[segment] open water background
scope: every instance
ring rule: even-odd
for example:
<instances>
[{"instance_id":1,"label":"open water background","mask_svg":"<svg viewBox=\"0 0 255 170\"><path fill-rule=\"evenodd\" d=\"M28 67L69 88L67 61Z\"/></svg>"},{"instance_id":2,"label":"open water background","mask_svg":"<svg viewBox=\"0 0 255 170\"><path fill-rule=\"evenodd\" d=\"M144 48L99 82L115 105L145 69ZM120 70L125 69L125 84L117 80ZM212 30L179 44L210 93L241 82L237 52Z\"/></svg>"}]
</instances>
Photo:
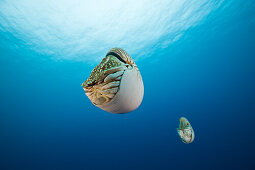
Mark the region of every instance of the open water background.
<instances>
[{"instance_id":1,"label":"open water background","mask_svg":"<svg viewBox=\"0 0 255 170\"><path fill-rule=\"evenodd\" d=\"M100 170L131 170L206 169L219 170L234 169L251 170L255 169L254 155L255 151L254 123L255 113L255 4L253 0L204 1L200 0L192 1L106 1L57 1L0 0L0 169L7 170L71 169ZM109 49L116 46L125 49L135 60L141 72L145 87L144 99L139 109L127 114L109 114L92 105L80 85L89 76L90 72L100 61ZM189 120L195 132L195 141L190 144L182 143L176 131L182 115Z\"/></svg>"}]
</instances>

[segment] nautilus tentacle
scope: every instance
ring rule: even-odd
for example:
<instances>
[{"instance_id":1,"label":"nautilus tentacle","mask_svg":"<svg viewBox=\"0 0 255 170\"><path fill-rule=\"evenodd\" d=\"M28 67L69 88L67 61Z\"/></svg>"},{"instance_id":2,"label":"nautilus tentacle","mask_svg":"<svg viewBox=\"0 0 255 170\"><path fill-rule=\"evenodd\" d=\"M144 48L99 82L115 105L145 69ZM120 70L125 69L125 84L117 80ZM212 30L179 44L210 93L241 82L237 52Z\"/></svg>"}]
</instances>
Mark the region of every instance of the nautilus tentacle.
<instances>
[{"instance_id":1,"label":"nautilus tentacle","mask_svg":"<svg viewBox=\"0 0 255 170\"><path fill-rule=\"evenodd\" d=\"M187 144L193 142L195 136L194 131L192 127L187 119L183 117L180 118L180 124L178 129L177 127L177 131L182 141Z\"/></svg>"},{"instance_id":2,"label":"nautilus tentacle","mask_svg":"<svg viewBox=\"0 0 255 170\"><path fill-rule=\"evenodd\" d=\"M144 92L144 88L142 78L139 70L137 66L133 60L127 52L120 48L113 48L107 52L106 57L102 60L100 64L95 67L92 71L89 77L82 85L84 89L86 94L93 104L98 107L106 111L113 113L126 113L134 110L141 104L143 97Z\"/></svg>"}]
</instances>

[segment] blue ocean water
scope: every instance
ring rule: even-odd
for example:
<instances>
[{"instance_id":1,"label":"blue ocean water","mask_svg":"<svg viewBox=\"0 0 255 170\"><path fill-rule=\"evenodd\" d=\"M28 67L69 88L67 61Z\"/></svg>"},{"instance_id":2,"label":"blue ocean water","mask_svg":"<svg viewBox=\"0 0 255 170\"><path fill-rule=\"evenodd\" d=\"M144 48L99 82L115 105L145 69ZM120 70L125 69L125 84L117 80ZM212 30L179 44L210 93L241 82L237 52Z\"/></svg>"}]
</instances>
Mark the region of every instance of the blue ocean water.
<instances>
[{"instance_id":1,"label":"blue ocean water","mask_svg":"<svg viewBox=\"0 0 255 170\"><path fill-rule=\"evenodd\" d=\"M209 1L164 1L156 3L126 1L107 3L100 1L95 4L91 1L39 1L35 2L23 0L19 1L0 1L0 169L7 170L71 169L98 170L128 170L207 169L239 169L250 170L255 169L254 154L255 153L253 123L255 115L255 2L251 0ZM91 71L100 61L109 49L116 46L124 48L135 60L141 72L145 88L144 98L140 107L131 113L123 114L111 114L97 108L92 104L84 93L81 84L89 75ZM190 144L182 143L176 131L182 115L189 120L195 132L195 141Z\"/></svg>"}]
</instances>

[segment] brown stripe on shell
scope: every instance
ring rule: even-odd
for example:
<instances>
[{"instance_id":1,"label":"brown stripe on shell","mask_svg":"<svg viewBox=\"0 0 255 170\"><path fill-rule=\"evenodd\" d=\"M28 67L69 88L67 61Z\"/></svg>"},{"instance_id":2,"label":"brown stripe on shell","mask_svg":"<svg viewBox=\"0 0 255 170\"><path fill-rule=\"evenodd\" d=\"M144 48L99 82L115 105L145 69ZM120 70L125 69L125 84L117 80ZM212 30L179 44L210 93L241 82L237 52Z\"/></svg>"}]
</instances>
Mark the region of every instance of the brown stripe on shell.
<instances>
[{"instance_id":1,"label":"brown stripe on shell","mask_svg":"<svg viewBox=\"0 0 255 170\"><path fill-rule=\"evenodd\" d=\"M134 61L131 57L127 52L120 48L114 48L110 49L107 53L107 54L112 52L115 53L121 57L126 63L131 65L135 67L137 67Z\"/></svg>"}]
</instances>

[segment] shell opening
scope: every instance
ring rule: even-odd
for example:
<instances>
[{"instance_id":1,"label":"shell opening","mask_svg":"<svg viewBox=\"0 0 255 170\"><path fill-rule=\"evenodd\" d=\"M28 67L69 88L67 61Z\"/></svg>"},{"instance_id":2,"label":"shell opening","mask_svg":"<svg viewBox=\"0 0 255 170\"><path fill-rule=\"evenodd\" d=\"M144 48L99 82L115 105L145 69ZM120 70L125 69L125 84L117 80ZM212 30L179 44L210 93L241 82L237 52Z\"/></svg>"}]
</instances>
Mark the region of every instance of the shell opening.
<instances>
[{"instance_id":1,"label":"shell opening","mask_svg":"<svg viewBox=\"0 0 255 170\"><path fill-rule=\"evenodd\" d=\"M106 55L106 57L110 55L114 56L120 60L122 62L126 64L125 60L122 59L119 55L115 53L110 51L110 53L109 51Z\"/></svg>"},{"instance_id":2,"label":"shell opening","mask_svg":"<svg viewBox=\"0 0 255 170\"><path fill-rule=\"evenodd\" d=\"M141 78L140 73L135 63L128 53L123 50L119 48L113 48L108 51L105 57L92 71L88 79L84 81L82 85L84 90L85 90L86 94L93 104L102 109L110 112L119 113L130 111L137 108L140 104L142 100L143 94L143 83ZM137 96L137 99L133 99L133 98ZM129 103L125 103L126 100Z\"/></svg>"}]
</instances>

